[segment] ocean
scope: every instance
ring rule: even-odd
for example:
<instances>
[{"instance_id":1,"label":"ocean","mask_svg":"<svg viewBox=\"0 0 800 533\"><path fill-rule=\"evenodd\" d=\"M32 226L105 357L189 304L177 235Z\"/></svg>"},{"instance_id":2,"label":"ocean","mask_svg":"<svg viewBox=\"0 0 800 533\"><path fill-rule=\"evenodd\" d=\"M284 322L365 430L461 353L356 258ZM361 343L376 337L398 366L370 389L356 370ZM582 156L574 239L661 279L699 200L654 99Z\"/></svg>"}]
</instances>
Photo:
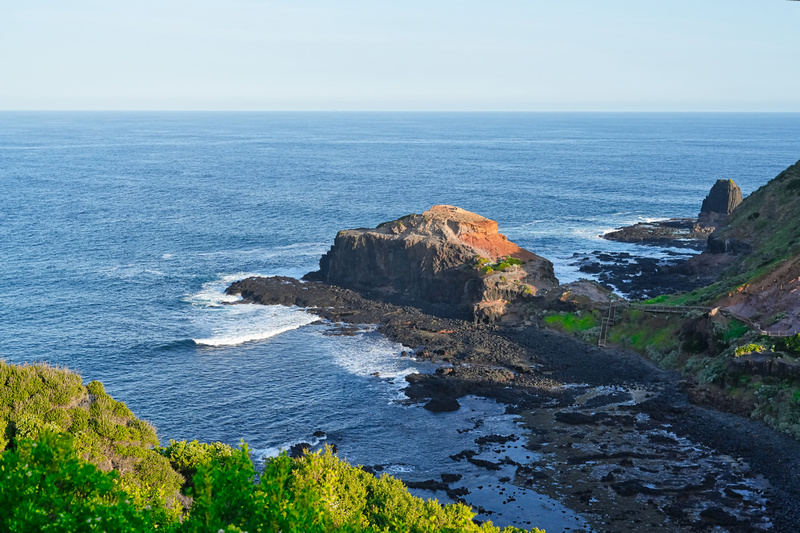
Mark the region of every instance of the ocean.
<instances>
[{"instance_id":1,"label":"ocean","mask_svg":"<svg viewBox=\"0 0 800 533\"><path fill-rule=\"evenodd\" d=\"M372 113L160 113L1 112L0 117L0 358L13 363L44 361L78 371L86 381L101 380L109 393L157 427L160 438L249 443L257 457L273 455L297 442L337 444L340 456L410 479L431 479L446 471L474 477L473 495L496 513L491 518L499 525L541 526L553 531L584 522L557 502L531 492L520 493L514 510L482 479L495 475L451 460L448 456L475 446L476 435L522 431L500 404L471 397L457 413L433 413L402 403L404 375L432 371L431 366L400 355L404 349L368 328L353 337L325 335L332 327L299 309L247 305L225 306L224 288L231 282L253 274L298 276L315 269L339 229L368 227L440 204L456 205L498 221L501 232L520 245L552 260L561 282L586 277L572 263L574 253L633 250L657 256L666 251L600 240L599 235L609 229L645 220L693 216L716 178L734 179L746 196L800 158L800 114Z\"/></svg>"}]
</instances>

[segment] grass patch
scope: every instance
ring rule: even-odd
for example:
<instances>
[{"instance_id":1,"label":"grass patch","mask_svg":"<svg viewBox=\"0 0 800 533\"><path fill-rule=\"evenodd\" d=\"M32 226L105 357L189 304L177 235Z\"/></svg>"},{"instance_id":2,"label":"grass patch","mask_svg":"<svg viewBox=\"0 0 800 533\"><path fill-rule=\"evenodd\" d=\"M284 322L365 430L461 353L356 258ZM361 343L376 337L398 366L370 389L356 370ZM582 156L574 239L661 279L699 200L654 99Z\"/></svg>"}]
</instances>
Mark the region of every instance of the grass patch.
<instances>
[{"instance_id":1,"label":"grass patch","mask_svg":"<svg viewBox=\"0 0 800 533\"><path fill-rule=\"evenodd\" d=\"M589 330L598 326L601 320L593 313L559 313L557 314L551 314L544 317L544 322L547 326L556 328L567 333L575 333Z\"/></svg>"}]
</instances>

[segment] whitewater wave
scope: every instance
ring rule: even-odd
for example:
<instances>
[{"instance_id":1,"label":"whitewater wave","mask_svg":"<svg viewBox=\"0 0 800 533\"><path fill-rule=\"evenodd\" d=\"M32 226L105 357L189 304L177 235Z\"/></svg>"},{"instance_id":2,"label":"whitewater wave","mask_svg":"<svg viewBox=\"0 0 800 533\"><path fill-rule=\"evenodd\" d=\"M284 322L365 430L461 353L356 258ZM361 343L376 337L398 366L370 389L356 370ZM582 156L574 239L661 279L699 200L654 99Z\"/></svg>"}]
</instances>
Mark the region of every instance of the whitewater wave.
<instances>
[{"instance_id":1,"label":"whitewater wave","mask_svg":"<svg viewBox=\"0 0 800 533\"><path fill-rule=\"evenodd\" d=\"M289 331L297 329L316 321L317 317L296 307L270 306L237 303L242 299L238 296L228 295L223 291L233 282L247 277L259 275L252 273L240 273L221 276L219 279L203 284L198 292L187 297L186 301L192 304L194 312L191 318L196 334L191 340L197 345L213 347L232 346L268 339Z\"/></svg>"},{"instance_id":2,"label":"whitewater wave","mask_svg":"<svg viewBox=\"0 0 800 533\"><path fill-rule=\"evenodd\" d=\"M293 446L306 443L310 445L312 449L320 445L323 441L327 440L327 436L324 435L320 437L314 436L310 436L306 438L286 442L277 446L270 446L258 448L251 448L252 455L258 460L268 459L280 455L282 452L290 450Z\"/></svg>"},{"instance_id":3,"label":"whitewater wave","mask_svg":"<svg viewBox=\"0 0 800 533\"><path fill-rule=\"evenodd\" d=\"M260 309L244 309L244 313L236 313L234 320L223 320L210 337L191 339L198 345L217 347L224 346L232 346L267 339L309 324L317 320L317 317L296 308L285 308L278 306L257 306L269 308L264 312ZM255 308L257 304L245 304L236 307L247 308Z\"/></svg>"}]
</instances>

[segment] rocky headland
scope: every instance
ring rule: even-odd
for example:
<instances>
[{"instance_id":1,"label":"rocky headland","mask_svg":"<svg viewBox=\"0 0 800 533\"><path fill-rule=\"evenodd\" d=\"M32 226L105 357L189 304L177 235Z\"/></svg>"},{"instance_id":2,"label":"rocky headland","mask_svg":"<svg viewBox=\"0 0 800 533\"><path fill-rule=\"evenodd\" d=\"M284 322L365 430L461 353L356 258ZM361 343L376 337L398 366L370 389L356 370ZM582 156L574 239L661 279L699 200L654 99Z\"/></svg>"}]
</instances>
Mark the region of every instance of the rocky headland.
<instances>
[{"instance_id":1,"label":"rocky headland","mask_svg":"<svg viewBox=\"0 0 800 533\"><path fill-rule=\"evenodd\" d=\"M341 231L317 271L308 275L305 282L288 278L250 278L233 284L227 292L241 295L245 302L301 306L336 325L377 324L380 332L407 347L410 354L442 363L436 373L408 376L407 397L436 412L460 409L459 399L466 395L480 395L501 401L528 422L525 448L535 452L526 462L514 458L487 468L516 465L516 474L506 480L511 486L530 487L559 499L588 518L599 531L650 531L659 528L671 531L790 531L800 519L800 491L791 472L800 471L800 442L767 428L763 422L702 407L708 405L748 415L754 400L729 394L731 380L773 387L771 380L752 374L755 364L743 369L732 353L751 340L748 325L728 315L703 310L715 303L704 293L684 295L678 303L695 307L661 315L626 307L600 328L600 318L609 318L616 296L592 281L558 286L550 262L507 241L494 222L452 206L437 206L421 215L410 215L374 228ZM683 263L701 270L703 262L748 273L741 255L752 235L735 225L740 207L712 234L730 244L717 254L709 250ZM450 486L443 478L430 487L477 506L466 491ZM496 453L508 449L512 436L498 436ZM475 460L479 450L466 450L452 460ZM614 350L592 347L602 333ZM760 218L744 201L748 221ZM764 397L768 408L776 396ZM790 262L781 267L793 275Z\"/></svg>"},{"instance_id":2,"label":"rocky headland","mask_svg":"<svg viewBox=\"0 0 800 533\"><path fill-rule=\"evenodd\" d=\"M719 179L702 202L700 212L696 218L674 218L634 224L601 235L603 239L662 248L662 257L658 258L626 252L610 252L598 250L588 254L574 254L572 266L579 266L579 271L592 275L603 285L624 294L630 299L639 300L680 292L688 292L713 284L733 261L731 254L697 254L706 250L723 251L711 236L718 227L723 227L734 210L743 200L741 190L732 180ZM737 241L728 241L728 251L743 251L736 248L744 246Z\"/></svg>"},{"instance_id":3,"label":"rocky headland","mask_svg":"<svg viewBox=\"0 0 800 533\"><path fill-rule=\"evenodd\" d=\"M702 203L700 211L696 218L679 218L639 223L602 234L605 239L623 242L680 248L690 248L701 250L706 248L707 240L717 227L723 225L731 213L743 200L741 189L730 179L718 179Z\"/></svg>"}]
</instances>

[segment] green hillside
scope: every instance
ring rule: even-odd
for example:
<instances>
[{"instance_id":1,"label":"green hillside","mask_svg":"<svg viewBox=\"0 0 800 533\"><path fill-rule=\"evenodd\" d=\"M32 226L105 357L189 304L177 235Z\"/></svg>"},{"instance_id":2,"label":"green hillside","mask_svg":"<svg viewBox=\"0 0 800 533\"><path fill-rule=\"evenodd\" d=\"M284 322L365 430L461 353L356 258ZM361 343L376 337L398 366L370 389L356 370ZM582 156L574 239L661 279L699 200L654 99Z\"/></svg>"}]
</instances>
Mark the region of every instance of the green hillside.
<instances>
[{"instance_id":1,"label":"green hillside","mask_svg":"<svg viewBox=\"0 0 800 533\"><path fill-rule=\"evenodd\" d=\"M714 233L714 240L722 242L728 241L730 247L742 249L737 260L727 273L732 274L755 272L764 267L777 264L782 261L800 254L800 161L782 172L776 177L747 197L731 214L726 224Z\"/></svg>"}]
</instances>

